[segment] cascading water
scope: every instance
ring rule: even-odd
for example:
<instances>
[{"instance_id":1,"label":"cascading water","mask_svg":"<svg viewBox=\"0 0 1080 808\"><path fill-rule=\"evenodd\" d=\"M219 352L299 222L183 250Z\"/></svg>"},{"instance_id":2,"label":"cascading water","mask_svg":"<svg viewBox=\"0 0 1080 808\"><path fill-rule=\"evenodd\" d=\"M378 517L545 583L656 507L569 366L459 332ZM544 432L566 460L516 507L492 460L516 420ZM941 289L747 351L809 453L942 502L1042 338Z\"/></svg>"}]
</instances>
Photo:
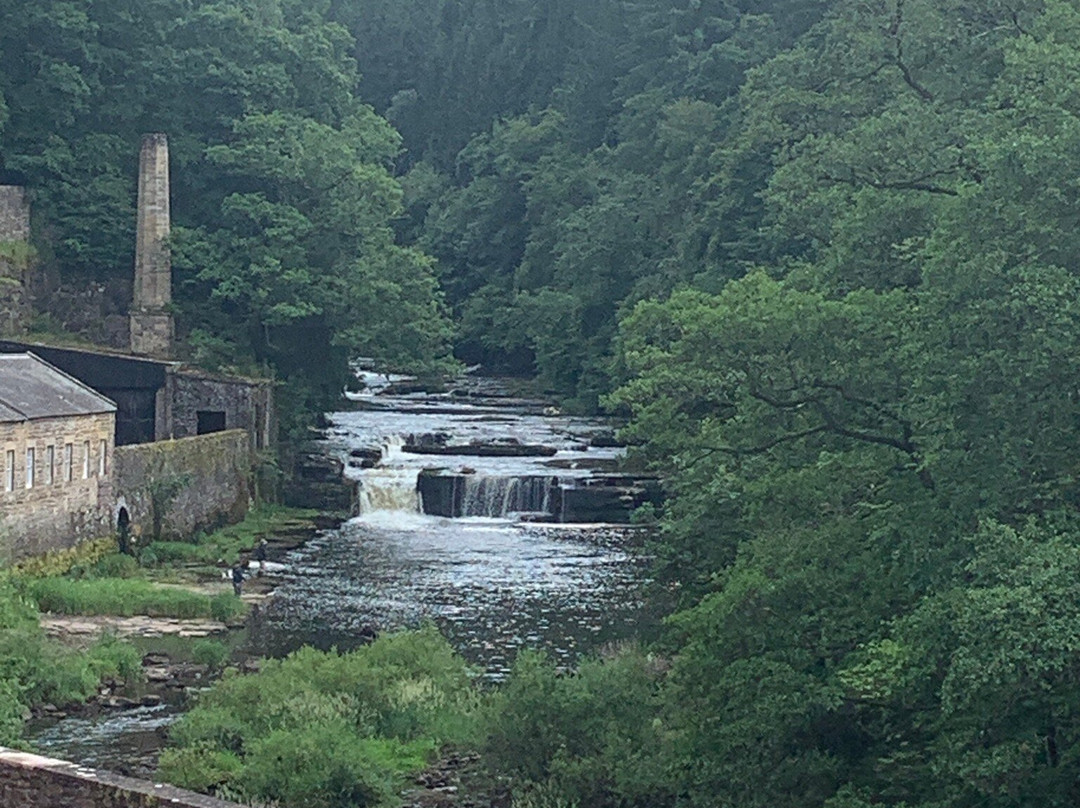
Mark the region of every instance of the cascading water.
<instances>
[{"instance_id":1,"label":"cascading water","mask_svg":"<svg viewBox=\"0 0 1080 808\"><path fill-rule=\"evenodd\" d=\"M387 632L432 622L465 657L495 679L508 675L515 654L524 647L543 648L564 667L572 667L581 654L632 635L648 615L640 593L648 562L630 549L639 531L621 526L591 524L626 511L594 507L619 500L625 489L597 484L582 495L585 484L613 471L620 449L592 444L590 438L610 428L604 423L541 414L544 410L502 398L416 397L405 395L367 396L362 408L334 414L327 449L342 460L357 485L359 516L293 550L269 573L275 585L274 595L248 624L247 654L281 656L305 644L347 650L365 642L371 627ZM130 724L110 734L94 733L80 719L65 719L54 731L44 727L36 736L50 755L105 767L126 766L157 737L158 712L139 707ZM544 445L557 449L557 456L428 455L404 452L405 436L445 435L441 447ZM514 514L548 512L560 524L514 519ZM103 749L91 750L99 734ZM104 717L111 729L117 715Z\"/></svg>"},{"instance_id":2,"label":"cascading water","mask_svg":"<svg viewBox=\"0 0 1080 808\"><path fill-rule=\"evenodd\" d=\"M554 477L510 477L479 475L468 475L465 479L462 503L462 517L493 517L504 518L513 514L530 513L550 514L552 489L558 486L558 479Z\"/></svg>"},{"instance_id":3,"label":"cascading water","mask_svg":"<svg viewBox=\"0 0 1080 808\"><path fill-rule=\"evenodd\" d=\"M417 487L418 469L394 464L394 460L402 455L402 449L406 441L400 436L391 436L382 448L382 460L379 465L364 472L358 483L358 494L359 516L382 511L417 513L422 511Z\"/></svg>"}]
</instances>

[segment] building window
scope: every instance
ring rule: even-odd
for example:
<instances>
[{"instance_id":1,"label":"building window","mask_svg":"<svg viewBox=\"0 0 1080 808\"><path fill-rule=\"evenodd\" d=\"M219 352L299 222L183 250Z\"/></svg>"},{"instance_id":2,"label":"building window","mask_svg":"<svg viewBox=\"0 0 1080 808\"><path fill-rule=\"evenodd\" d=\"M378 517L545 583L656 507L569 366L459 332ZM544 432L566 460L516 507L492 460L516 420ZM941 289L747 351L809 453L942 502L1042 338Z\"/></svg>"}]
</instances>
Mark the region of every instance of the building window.
<instances>
[{"instance_id":1,"label":"building window","mask_svg":"<svg viewBox=\"0 0 1080 808\"><path fill-rule=\"evenodd\" d=\"M197 435L209 434L226 430L226 413L223 411L196 411L197 423Z\"/></svg>"},{"instance_id":2,"label":"building window","mask_svg":"<svg viewBox=\"0 0 1080 808\"><path fill-rule=\"evenodd\" d=\"M73 479L73 444L67 443L64 447L64 480L70 483Z\"/></svg>"},{"instance_id":3,"label":"building window","mask_svg":"<svg viewBox=\"0 0 1080 808\"><path fill-rule=\"evenodd\" d=\"M51 445L46 446L45 461L45 485L53 485L55 480L54 467L55 469L55 447Z\"/></svg>"},{"instance_id":4,"label":"building window","mask_svg":"<svg viewBox=\"0 0 1080 808\"><path fill-rule=\"evenodd\" d=\"M88 479L90 475L90 449L91 445L89 440L84 442L83 467L83 479Z\"/></svg>"},{"instance_id":5,"label":"building window","mask_svg":"<svg viewBox=\"0 0 1080 808\"><path fill-rule=\"evenodd\" d=\"M28 448L26 451L26 488L32 488L34 484L35 468L35 448Z\"/></svg>"},{"instance_id":6,"label":"building window","mask_svg":"<svg viewBox=\"0 0 1080 808\"><path fill-rule=\"evenodd\" d=\"M99 443L99 454L98 475L104 477L107 473L107 441L102 439Z\"/></svg>"},{"instance_id":7,"label":"building window","mask_svg":"<svg viewBox=\"0 0 1080 808\"><path fill-rule=\"evenodd\" d=\"M7 492L13 492L15 488L15 452L12 450L7 450L5 457L5 487Z\"/></svg>"}]
</instances>

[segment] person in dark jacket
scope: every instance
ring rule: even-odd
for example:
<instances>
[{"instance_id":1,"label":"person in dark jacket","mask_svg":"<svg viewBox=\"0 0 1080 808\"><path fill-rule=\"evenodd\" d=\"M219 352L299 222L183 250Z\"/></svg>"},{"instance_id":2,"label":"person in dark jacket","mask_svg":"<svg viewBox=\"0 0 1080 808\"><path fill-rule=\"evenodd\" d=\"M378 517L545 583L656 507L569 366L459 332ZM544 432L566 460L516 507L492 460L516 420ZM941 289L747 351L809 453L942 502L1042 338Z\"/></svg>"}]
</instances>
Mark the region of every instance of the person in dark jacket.
<instances>
[{"instance_id":1,"label":"person in dark jacket","mask_svg":"<svg viewBox=\"0 0 1080 808\"><path fill-rule=\"evenodd\" d=\"M243 580L244 582L244 573L242 565L239 562L232 570L231 576L234 592L237 597L241 595Z\"/></svg>"},{"instance_id":2,"label":"person in dark jacket","mask_svg":"<svg viewBox=\"0 0 1080 808\"><path fill-rule=\"evenodd\" d=\"M267 550L268 542L264 537L258 543L254 550L253 556L254 560L258 562L258 572L257 574L261 576L264 570L267 556Z\"/></svg>"}]
</instances>

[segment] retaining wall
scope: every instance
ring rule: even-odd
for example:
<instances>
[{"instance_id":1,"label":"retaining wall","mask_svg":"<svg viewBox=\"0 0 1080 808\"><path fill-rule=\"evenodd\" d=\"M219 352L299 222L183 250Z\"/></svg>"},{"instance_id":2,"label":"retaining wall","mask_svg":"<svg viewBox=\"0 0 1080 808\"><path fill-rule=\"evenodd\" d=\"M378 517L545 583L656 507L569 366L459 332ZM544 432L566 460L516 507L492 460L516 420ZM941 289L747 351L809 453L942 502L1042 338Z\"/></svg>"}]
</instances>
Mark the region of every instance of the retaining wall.
<instances>
[{"instance_id":1,"label":"retaining wall","mask_svg":"<svg viewBox=\"0 0 1080 808\"><path fill-rule=\"evenodd\" d=\"M30 208L25 189L20 186L0 185L0 241L10 241L25 242L29 240L30 234Z\"/></svg>"},{"instance_id":2,"label":"retaining wall","mask_svg":"<svg viewBox=\"0 0 1080 808\"><path fill-rule=\"evenodd\" d=\"M85 768L72 763L42 757L0 747L0 805L21 808L154 808L171 805L176 808L238 808L237 804L231 803L164 785Z\"/></svg>"},{"instance_id":3,"label":"retaining wall","mask_svg":"<svg viewBox=\"0 0 1080 808\"><path fill-rule=\"evenodd\" d=\"M246 513L251 495L250 482L252 457L248 433L242 430L231 430L202 436L117 447L114 460L116 501L115 512L118 517L121 507L127 510L134 534L144 543L159 533L163 537L185 537L201 529L239 521Z\"/></svg>"}]
</instances>

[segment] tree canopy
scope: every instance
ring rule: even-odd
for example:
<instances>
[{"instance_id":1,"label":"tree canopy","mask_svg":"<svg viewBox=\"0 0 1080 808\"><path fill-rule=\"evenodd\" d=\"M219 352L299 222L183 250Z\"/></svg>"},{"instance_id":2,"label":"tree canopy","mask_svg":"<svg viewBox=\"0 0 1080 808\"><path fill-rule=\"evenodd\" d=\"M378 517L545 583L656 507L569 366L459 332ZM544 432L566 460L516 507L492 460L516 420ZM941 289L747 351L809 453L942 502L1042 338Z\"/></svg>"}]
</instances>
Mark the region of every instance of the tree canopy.
<instances>
[{"instance_id":1,"label":"tree canopy","mask_svg":"<svg viewBox=\"0 0 1080 808\"><path fill-rule=\"evenodd\" d=\"M577 679L525 658L508 684L491 757L571 805L999 808L1075 805L1080 799L1080 541L1078 468L1080 305L1080 84L1080 9L1067 0L521 0L322 0L0 1L0 175L35 187L42 241L69 283L103 282L130 274L136 143L142 131L169 131L175 160L177 313L192 356L206 363L273 367L313 399L336 389L349 356L371 355L392 366L434 369L458 359L531 375L568 407L622 415L636 462L662 475L668 494L656 541L657 577L680 601L657 648L590 663ZM632 710L609 693L634 693Z\"/></svg>"},{"instance_id":2,"label":"tree canopy","mask_svg":"<svg viewBox=\"0 0 1080 808\"><path fill-rule=\"evenodd\" d=\"M123 1L0 3L0 173L33 189L42 240L67 286L113 285L125 301L133 267L135 182L139 137L147 131L169 134L172 166L176 309L181 336L191 358L207 365L282 375L308 408L322 406L342 388L349 358L369 355L391 366L421 370L448 367L449 328L430 259L395 239L392 223L401 210L402 192L392 170L401 148L400 135L360 97L353 36L330 18L330 4L237 0L127 2Z\"/></svg>"}]
</instances>

